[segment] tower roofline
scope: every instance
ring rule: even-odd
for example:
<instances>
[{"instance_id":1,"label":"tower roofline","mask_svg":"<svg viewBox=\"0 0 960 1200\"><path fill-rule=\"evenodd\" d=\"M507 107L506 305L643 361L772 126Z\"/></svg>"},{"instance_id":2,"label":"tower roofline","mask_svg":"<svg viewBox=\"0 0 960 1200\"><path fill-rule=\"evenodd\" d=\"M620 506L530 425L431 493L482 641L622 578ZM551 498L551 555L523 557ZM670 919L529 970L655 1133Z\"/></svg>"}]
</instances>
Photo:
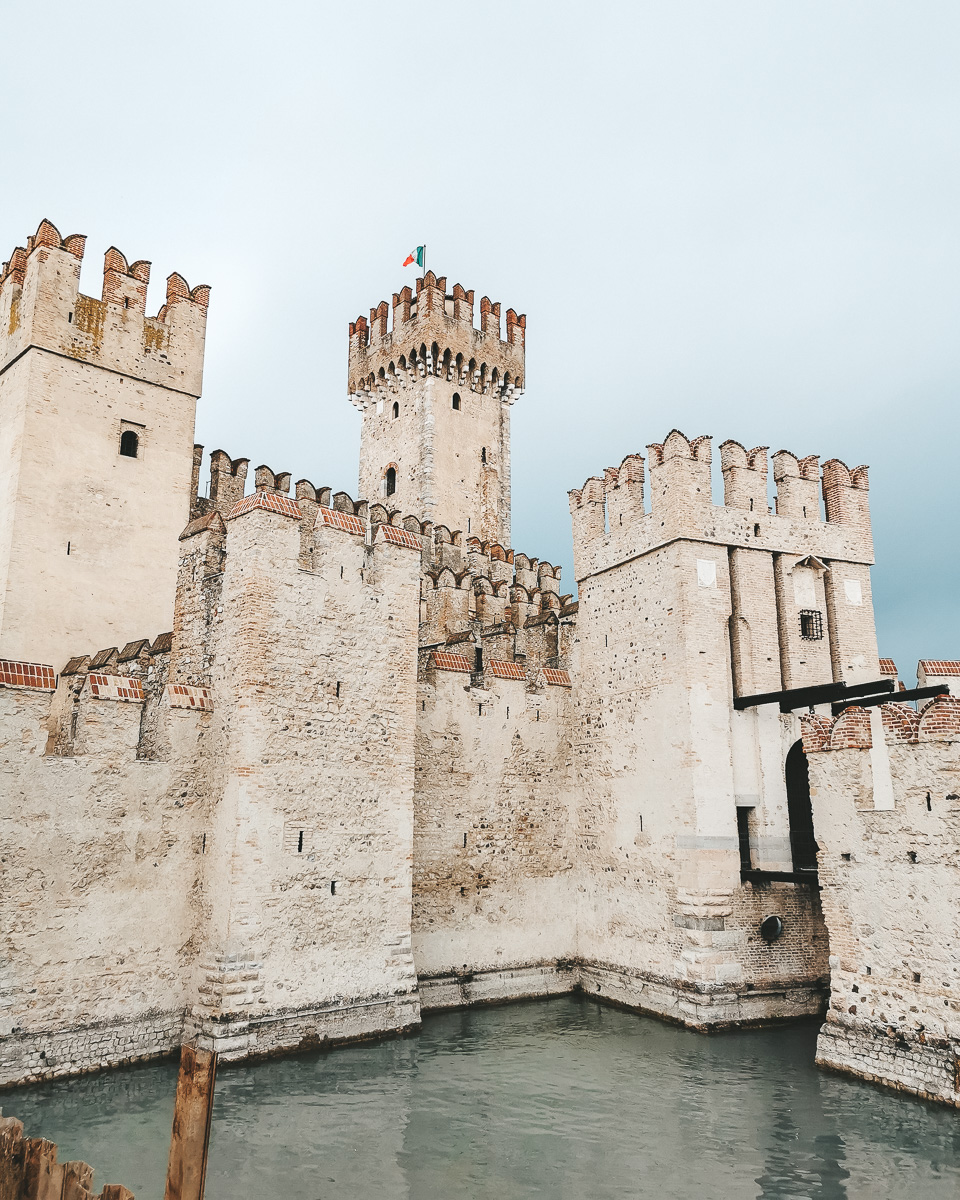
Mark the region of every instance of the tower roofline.
<instances>
[{"instance_id":1,"label":"tower roofline","mask_svg":"<svg viewBox=\"0 0 960 1200\"><path fill-rule=\"evenodd\" d=\"M413 290L409 285L393 295L391 307L385 299L370 311L369 320L361 315L349 327L348 391L355 404L361 394L401 385L404 374L441 374L452 379L454 370L460 383L474 390L487 391L495 383L509 400L523 386L526 315L509 308L505 316L506 338L501 339L501 305L485 296L480 299L480 328L474 326L474 290L467 291L458 283L447 293L447 278L428 271Z\"/></svg>"}]
</instances>

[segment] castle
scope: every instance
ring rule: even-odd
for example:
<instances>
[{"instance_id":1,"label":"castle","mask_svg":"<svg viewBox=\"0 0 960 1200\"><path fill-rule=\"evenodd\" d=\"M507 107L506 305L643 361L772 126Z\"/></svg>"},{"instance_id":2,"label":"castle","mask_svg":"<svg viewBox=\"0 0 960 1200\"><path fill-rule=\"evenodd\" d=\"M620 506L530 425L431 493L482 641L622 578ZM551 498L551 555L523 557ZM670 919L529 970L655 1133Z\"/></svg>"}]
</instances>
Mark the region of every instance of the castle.
<instances>
[{"instance_id":1,"label":"castle","mask_svg":"<svg viewBox=\"0 0 960 1200\"><path fill-rule=\"evenodd\" d=\"M896 668L878 657L870 587L872 552L867 469L781 451L772 456L775 505L769 505L767 448L718 447L725 502L711 502L712 440L673 432L570 492L578 600L562 592L559 568L510 547L510 407L524 391L525 316L480 299L431 273L349 325L348 393L362 414L359 499L260 465L248 490L248 460L193 445L209 291L172 274L159 315L145 315L149 265L107 250L101 300L78 293L84 243L46 222L4 265L0 290L0 754L3 803L0 1086L74 1073L169 1053L189 1036L235 1060L416 1028L424 1010L572 991L707 1030L824 1014L817 1056L822 1063L947 1103L960 1105L960 971L954 951L960 883L960 704L939 685L920 711L892 700ZM923 685L960 677L960 663L925 663Z\"/></svg>"}]
</instances>

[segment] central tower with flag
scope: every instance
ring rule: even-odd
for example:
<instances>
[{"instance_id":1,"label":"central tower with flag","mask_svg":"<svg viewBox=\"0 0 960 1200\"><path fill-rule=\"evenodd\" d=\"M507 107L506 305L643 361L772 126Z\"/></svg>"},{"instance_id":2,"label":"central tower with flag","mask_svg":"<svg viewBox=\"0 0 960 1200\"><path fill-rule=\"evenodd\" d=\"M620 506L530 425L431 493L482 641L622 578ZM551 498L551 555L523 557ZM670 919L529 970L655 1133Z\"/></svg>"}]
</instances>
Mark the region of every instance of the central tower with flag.
<instances>
[{"instance_id":1,"label":"central tower with flag","mask_svg":"<svg viewBox=\"0 0 960 1200\"><path fill-rule=\"evenodd\" d=\"M510 406L524 388L524 345L526 317L509 308L501 331L500 303L481 298L478 329L474 325L474 293L456 284L448 294L445 279L428 270L412 290L409 285L393 296L392 310L385 300L349 325L348 387L350 399L362 413L359 485L362 496L484 541L510 545Z\"/></svg>"}]
</instances>

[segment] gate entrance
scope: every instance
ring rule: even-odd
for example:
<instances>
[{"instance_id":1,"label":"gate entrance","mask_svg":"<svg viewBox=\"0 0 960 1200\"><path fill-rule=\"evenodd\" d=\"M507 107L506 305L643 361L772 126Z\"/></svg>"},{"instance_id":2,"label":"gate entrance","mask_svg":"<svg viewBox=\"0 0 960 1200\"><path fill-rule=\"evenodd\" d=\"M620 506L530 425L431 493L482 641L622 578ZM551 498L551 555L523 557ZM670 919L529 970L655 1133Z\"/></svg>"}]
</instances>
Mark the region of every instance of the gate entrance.
<instances>
[{"instance_id":1,"label":"gate entrance","mask_svg":"<svg viewBox=\"0 0 960 1200\"><path fill-rule=\"evenodd\" d=\"M817 845L815 840L807 761L801 741L797 741L788 752L785 765L785 778L787 794L789 831L794 872L817 873Z\"/></svg>"}]
</instances>

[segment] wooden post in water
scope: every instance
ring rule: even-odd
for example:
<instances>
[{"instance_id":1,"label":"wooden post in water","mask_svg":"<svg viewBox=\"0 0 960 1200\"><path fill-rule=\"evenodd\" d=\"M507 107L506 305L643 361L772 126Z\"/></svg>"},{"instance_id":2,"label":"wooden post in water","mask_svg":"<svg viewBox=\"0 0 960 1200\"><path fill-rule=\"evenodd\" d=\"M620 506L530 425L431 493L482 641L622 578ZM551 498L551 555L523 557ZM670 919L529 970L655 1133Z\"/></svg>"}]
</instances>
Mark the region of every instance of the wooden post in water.
<instances>
[{"instance_id":1,"label":"wooden post in water","mask_svg":"<svg viewBox=\"0 0 960 1200\"><path fill-rule=\"evenodd\" d=\"M164 1200L203 1200L213 1103L217 1056L216 1052L200 1049L189 1042L182 1046Z\"/></svg>"}]
</instances>

